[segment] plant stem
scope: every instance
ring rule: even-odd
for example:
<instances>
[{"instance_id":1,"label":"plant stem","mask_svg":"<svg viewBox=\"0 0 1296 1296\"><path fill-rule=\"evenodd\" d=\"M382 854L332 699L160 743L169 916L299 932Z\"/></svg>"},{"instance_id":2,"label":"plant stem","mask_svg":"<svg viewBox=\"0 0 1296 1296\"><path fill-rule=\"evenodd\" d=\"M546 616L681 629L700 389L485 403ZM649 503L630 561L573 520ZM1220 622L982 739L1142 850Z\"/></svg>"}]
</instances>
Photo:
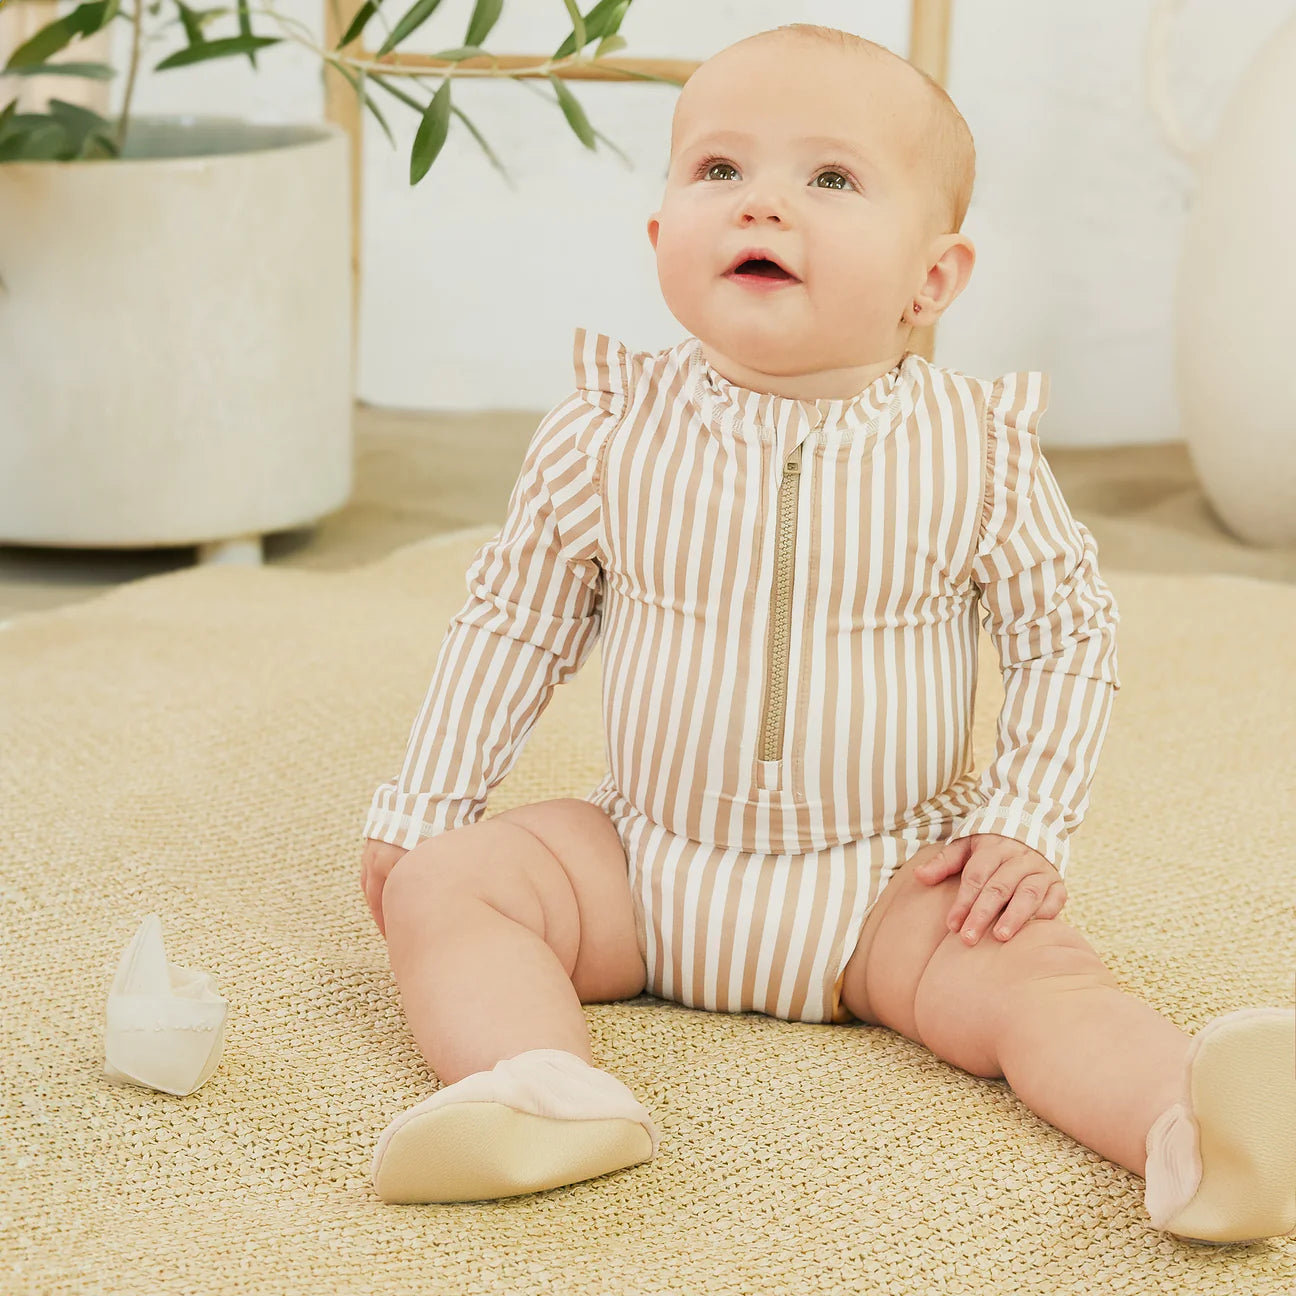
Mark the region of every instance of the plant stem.
<instances>
[{"instance_id":1,"label":"plant stem","mask_svg":"<svg viewBox=\"0 0 1296 1296\"><path fill-rule=\"evenodd\" d=\"M119 154L123 146L127 130L130 107L141 55L141 48L144 0L136 0L133 12L131 58L121 112L116 129L116 146Z\"/></svg>"},{"instance_id":2,"label":"plant stem","mask_svg":"<svg viewBox=\"0 0 1296 1296\"><path fill-rule=\"evenodd\" d=\"M483 52L493 62L490 69L467 69L452 63L447 68L405 69L388 61L369 61L357 59L339 51L328 50L315 43L311 29L304 24L276 10L271 3L251 6L251 13L262 13L274 19L288 34L290 38L326 62L345 65L358 71L380 72L389 77L405 77L414 79L491 77L513 79L521 83L535 75L571 65L592 65L599 62L579 50L563 59L551 60L526 68L512 71L500 70L496 56ZM662 83L680 87L681 82L647 73L619 69L628 78ZM391 33L385 15L379 10L376 14ZM304 34L294 36L293 29ZM583 20L580 26L583 33Z\"/></svg>"},{"instance_id":3,"label":"plant stem","mask_svg":"<svg viewBox=\"0 0 1296 1296\"><path fill-rule=\"evenodd\" d=\"M482 77L515 78L518 73L500 69L494 56L487 54L494 65L488 69L481 68L467 69L452 63L445 68L405 69L391 62L356 59L337 51L327 50L312 39L309 28L287 15L279 12L270 4L251 5L251 12L265 14L281 25L289 37L325 61L344 64L355 70L380 72L389 77L440 78ZM560 60L549 60L525 69L527 75L538 75L554 69L572 65L583 65L592 61L579 51ZM293 34L293 29L306 35Z\"/></svg>"}]
</instances>

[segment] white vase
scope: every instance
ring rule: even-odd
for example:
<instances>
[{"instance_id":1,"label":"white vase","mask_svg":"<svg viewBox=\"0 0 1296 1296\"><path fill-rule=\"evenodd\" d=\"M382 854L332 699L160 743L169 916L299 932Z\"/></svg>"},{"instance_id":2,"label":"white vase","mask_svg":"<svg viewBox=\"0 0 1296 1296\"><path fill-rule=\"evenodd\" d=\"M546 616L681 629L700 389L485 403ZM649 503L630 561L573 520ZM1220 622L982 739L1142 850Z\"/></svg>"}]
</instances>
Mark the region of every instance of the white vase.
<instances>
[{"instance_id":1,"label":"white vase","mask_svg":"<svg viewBox=\"0 0 1296 1296\"><path fill-rule=\"evenodd\" d=\"M1189 147L1168 98L1165 55L1169 27L1181 0L1162 0L1153 11L1148 50L1149 101L1172 146L1197 172L1198 191L1187 222L1176 288L1175 373L1182 432L1204 493L1226 527L1245 542L1264 547L1296 544L1296 327L1290 301L1296 296L1296 248L1291 235L1296 199L1296 17L1288 21L1268 41L1243 77L1224 112L1213 140L1197 150Z\"/></svg>"},{"instance_id":2,"label":"white vase","mask_svg":"<svg viewBox=\"0 0 1296 1296\"><path fill-rule=\"evenodd\" d=\"M0 543L100 547L197 546L200 561L261 561L261 534L311 523L344 504L351 492L353 462L349 164L346 135L333 124L260 124L225 118L141 117L133 119L122 158L92 161L0 163Z\"/></svg>"}]
</instances>

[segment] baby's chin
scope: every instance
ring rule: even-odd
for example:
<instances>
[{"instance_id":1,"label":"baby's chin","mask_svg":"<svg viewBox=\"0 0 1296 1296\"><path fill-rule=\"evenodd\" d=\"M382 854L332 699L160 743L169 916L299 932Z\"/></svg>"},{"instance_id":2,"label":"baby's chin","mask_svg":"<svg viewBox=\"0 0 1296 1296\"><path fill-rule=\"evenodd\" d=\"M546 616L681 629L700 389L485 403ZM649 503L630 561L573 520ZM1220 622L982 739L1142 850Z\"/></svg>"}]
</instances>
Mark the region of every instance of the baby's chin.
<instances>
[{"instance_id":1,"label":"baby's chin","mask_svg":"<svg viewBox=\"0 0 1296 1296\"><path fill-rule=\"evenodd\" d=\"M832 337L832 331L817 329L812 322L802 327L790 326L788 319L771 316L767 321L752 317L760 312L752 312L740 317L717 319L714 315L689 331L699 339L708 355L724 356L730 363L771 376L797 377L839 367L843 363L840 339ZM862 354L869 353L866 346L856 348Z\"/></svg>"},{"instance_id":2,"label":"baby's chin","mask_svg":"<svg viewBox=\"0 0 1296 1296\"><path fill-rule=\"evenodd\" d=\"M711 339L703 335L694 335L699 337L703 353L712 367L738 385L744 386L782 379L793 380L810 377L830 367L829 358L822 353L811 350L791 355L786 347L743 344L725 346L723 339Z\"/></svg>"}]
</instances>

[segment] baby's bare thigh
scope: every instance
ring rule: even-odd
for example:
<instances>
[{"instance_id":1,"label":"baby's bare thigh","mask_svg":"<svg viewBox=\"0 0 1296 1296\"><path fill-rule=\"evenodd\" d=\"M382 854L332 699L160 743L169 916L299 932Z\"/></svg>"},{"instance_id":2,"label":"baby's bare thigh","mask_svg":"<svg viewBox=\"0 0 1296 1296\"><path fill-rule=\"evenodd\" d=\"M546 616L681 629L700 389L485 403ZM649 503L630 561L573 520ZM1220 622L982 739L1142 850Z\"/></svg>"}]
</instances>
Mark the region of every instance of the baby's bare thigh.
<instances>
[{"instance_id":1,"label":"baby's bare thigh","mask_svg":"<svg viewBox=\"0 0 1296 1296\"><path fill-rule=\"evenodd\" d=\"M471 888L502 912L534 930L557 953L582 1003L607 1002L637 997L646 985L646 968L640 949L625 852L615 825L603 809L579 798L561 798L518 807L425 842L421 849L439 883ZM387 886L401 874L399 862ZM407 869L406 885L415 880Z\"/></svg>"}]
</instances>

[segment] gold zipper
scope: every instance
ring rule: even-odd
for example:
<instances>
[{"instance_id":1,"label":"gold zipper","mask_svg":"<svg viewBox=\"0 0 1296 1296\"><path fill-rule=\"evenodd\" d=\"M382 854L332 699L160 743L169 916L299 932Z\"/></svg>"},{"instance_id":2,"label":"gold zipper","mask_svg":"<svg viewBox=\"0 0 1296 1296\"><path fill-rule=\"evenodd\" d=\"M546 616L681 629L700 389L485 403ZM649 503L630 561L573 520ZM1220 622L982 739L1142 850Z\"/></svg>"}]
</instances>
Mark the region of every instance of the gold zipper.
<instances>
[{"instance_id":1,"label":"gold zipper","mask_svg":"<svg viewBox=\"0 0 1296 1296\"><path fill-rule=\"evenodd\" d=\"M798 444L785 458L783 479L779 489L775 569L771 600L771 613L767 652L768 684L757 759L768 761L779 759L783 741L787 686L787 668L790 649L790 624L795 562L795 546L802 445Z\"/></svg>"}]
</instances>

